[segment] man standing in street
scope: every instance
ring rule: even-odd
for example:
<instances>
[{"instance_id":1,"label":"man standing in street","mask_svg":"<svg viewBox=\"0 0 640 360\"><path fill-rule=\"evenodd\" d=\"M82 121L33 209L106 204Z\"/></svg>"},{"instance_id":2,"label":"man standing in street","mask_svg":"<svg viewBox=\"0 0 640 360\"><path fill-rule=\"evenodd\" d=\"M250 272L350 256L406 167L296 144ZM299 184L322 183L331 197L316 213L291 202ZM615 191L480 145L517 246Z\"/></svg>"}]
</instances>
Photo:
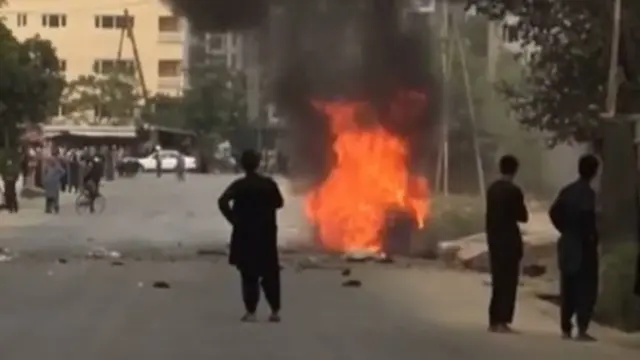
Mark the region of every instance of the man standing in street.
<instances>
[{"instance_id":1,"label":"man standing in street","mask_svg":"<svg viewBox=\"0 0 640 360\"><path fill-rule=\"evenodd\" d=\"M260 154L252 150L243 152L241 159L241 165L245 173L245 177L235 180L223 193L217 202L223 215L233 227L230 246L229 263L237 268L240 272L242 284L242 294L246 312L241 320L245 322L256 322L256 312L259 301L261 286L271 310L270 322L280 322L280 269L277 245L277 210L283 207L284 203L281 193L275 181L269 177L257 173L260 163Z\"/></svg>"},{"instance_id":2,"label":"man standing in street","mask_svg":"<svg viewBox=\"0 0 640 360\"><path fill-rule=\"evenodd\" d=\"M591 341L596 340L587 333L592 317L597 298L599 269L598 262L598 233L596 227L596 195L590 184L597 174L600 163L594 155L585 155L578 161L579 179L563 188L554 202L549 212L549 216L554 226L561 234L558 244L558 259L560 272L561 314L561 329L563 338L570 339L572 335L573 325L572 321L575 315L578 329L578 340Z\"/></svg>"},{"instance_id":3,"label":"man standing in street","mask_svg":"<svg viewBox=\"0 0 640 360\"><path fill-rule=\"evenodd\" d=\"M489 330L493 332L512 333L510 325L513 321L521 261L523 254L523 242L518 223L524 223L528 221L528 213L525 205L522 191L513 181L519 167L519 161L512 155L504 155L499 162L499 168L501 177L490 185L487 192L486 229L491 270L492 284L492 294L489 309Z\"/></svg>"}]
</instances>

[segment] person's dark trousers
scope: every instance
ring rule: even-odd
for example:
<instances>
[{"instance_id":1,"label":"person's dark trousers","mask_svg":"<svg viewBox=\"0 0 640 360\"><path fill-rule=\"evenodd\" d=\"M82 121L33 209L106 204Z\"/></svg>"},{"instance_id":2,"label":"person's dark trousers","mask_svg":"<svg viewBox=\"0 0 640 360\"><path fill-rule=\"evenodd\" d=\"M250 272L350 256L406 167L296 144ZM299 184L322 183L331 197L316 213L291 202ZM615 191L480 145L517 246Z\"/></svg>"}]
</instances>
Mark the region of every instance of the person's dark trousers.
<instances>
[{"instance_id":1,"label":"person's dark trousers","mask_svg":"<svg viewBox=\"0 0 640 360\"><path fill-rule=\"evenodd\" d=\"M19 207L18 200L14 189L14 191L12 194L11 192L5 193L5 203L7 207L7 210L11 213L18 213L19 209Z\"/></svg>"},{"instance_id":2,"label":"person's dark trousers","mask_svg":"<svg viewBox=\"0 0 640 360\"><path fill-rule=\"evenodd\" d=\"M45 211L46 213L50 213L55 212L56 214L59 213L59 206L58 199L51 197L47 197L45 200Z\"/></svg>"},{"instance_id":3,"label":"person's dark trousers","mask_svg":"<svg viewBox=\"0 0 640 360\"><path fill-rule=\"evenodd\" d=\"M8 211L11 213L16 213L19 211L19 207L18 202L16 190L16 181L5 181L4 187L5 185L4 201Z\"/></svg>"},{"instance_id":4,"label":"person's dark trousers","mask_svg":"<svg viewBox=\"0 0 640 360\"><path fill-rule=\"evenodd\" d=\"M520 262L519 257L511 256L491 256L491 268L492 292L489 309L489 322L490 326L505 325L511 324L513 320L519 280Z\"/></svg>"},{"instance_id":5,"label":"person's dark trousers","mask_svg":"<svg viewBox=\"0 0 640 360\"><path fill-rule=\"evenodd\" d=\"M280 276L279 267L274 269L269 269L259 272L254 270L240 269L242 284L242 296L246 312L252 314L256 312L260 297L260 289L261 287L272 312L278 312L281 306L280 289Z\"/></svg>"},{"instance_id":6,"label":"person's dark trousers","mask_svg":"<svg viewBox=\"0 0 640 360\"><path fill-rule=\"evenodd\" d=\"M561 274L560 284L561 304L561 308L560 312L561 318L561 329L564 334L570 334L573 328L573 323L572 321L575 315L578 332L587 333L592 318L597 298L598 288L598 273L597 264L577 271L569 273L565 272Z\"/></svg>"}]
</instances>

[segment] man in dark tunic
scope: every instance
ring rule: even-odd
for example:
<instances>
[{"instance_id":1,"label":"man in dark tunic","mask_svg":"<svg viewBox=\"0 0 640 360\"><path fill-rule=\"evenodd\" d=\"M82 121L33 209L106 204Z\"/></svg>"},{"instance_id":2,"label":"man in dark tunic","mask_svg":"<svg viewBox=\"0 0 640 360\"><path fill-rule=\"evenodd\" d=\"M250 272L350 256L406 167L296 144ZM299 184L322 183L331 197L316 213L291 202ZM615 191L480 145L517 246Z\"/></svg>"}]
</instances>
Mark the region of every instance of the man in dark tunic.
<instances>
[{"instance_id":1,"label":"man in dark tunic","mask_svg":"<svg viewBox=\"0 0 640 360\"><path fill-rule=\"evenodd\" d=\"M518 161L514 156L506 155L500 159L499 166L501 177L490 185L487 192L486 228L492 280L492 294L489 309L489 331L509 333L514 331L510 328L514 315L517 289L519 281L520 264L523 254L523 245L522 238L518 223L528 222L528 213L525 205L522 191L513 181L519 167Z\"/></svg>"},{"instance_id":2,"label":"man in dark tunic","mask_svg":"<svg viewBox=\"0 0 640 360\"><path fill-rule=\"evenodd\" d=\"M561 329L563 337L567 339L571 338L573 327L572 320L575 315L578 329L578 340L591 341L595 339L588 334L588 328L591 321L597 297L598 287L598 233L596 227L596 195L590 184L598 172L599 164L597 158L592 155L585 155L579 161L579 179L566 186L560 191L549 212L550 219L554 226L561 234L558 244L558 263L560 271L561 317Z\"/></svg>"},{"instance_id":3,"label":"man in dark tunic","mask_svg":"<svg viewBox=\"0 0 640 360\"><path fill-rule=\"evenodd\" d=\"M240 272L242 281L242 294L246 312L241 321L256 321L255 314L259 300L261 287L272 311L269 321L274 322L280 321L279 313L280 309L280 270L277 246L277 222L276 211L284 206L283 198L275 181L270 178L257 173L260 163L260 155L254 151L245 151L241 156L241 165L245 173L244 177L236 180L227 188L218 200L219 207L223 215L233 227L231 238L229 260L230 264L236 266Z\"/></svg>"}]
</instances>

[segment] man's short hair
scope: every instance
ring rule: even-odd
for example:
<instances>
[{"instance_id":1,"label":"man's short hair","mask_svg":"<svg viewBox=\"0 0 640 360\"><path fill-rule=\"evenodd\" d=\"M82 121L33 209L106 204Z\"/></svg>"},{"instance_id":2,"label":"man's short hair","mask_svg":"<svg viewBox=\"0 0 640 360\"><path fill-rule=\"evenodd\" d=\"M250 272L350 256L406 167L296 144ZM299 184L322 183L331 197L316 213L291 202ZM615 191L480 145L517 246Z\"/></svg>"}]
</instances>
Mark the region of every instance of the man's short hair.
<instances>
[{"instance_id":1,"label":"man's short hair","mask_svg":"<svg viewBox=\"0 0 640 360\"><path fill-rule=\"evenodd\" d=\"M261 160L260 154L253 150L245 150L241 155L240 160L240 164L242 168L245 172L255 172L258 168L260 164Z\"/></svg>"},{"instance_id":2,"label":"man's short hair","mask_svg":"<svg viewBox=\"0 0 640 360\"><path fill-rule=\"evenodd\" d=\"M501 175L512 176L516 174L519 168L519 162L515 156L511 155L505 155L500 158L499 163L499 169Z\"/></svg>"},{"instance_id":3,"label":"man's short hair","mask_svg":"<svg viewBox=\"0 0 640 360\"><path fill-rule=\"evenodd\" d=\"M597 175L599 167L599 160L594 155L588 154L582 156L579 160L578 166L578 170L580 178L590 180L594 178Z\"/></svg>"}]
</instances>

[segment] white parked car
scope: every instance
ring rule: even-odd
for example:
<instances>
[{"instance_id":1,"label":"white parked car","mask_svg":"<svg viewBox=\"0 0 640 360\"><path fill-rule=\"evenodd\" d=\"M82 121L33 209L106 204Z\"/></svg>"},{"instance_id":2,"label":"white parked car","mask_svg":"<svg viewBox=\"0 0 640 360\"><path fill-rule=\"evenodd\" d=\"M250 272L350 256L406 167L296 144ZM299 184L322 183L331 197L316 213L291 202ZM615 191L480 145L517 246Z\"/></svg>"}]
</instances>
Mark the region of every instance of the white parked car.
<instances>
[{"instance_id":1,"label":"white parked car","mask_svg":"<svg viewBox=\"0 0 640 360\"><path fill-rule=\"evenodd\" d=\"M177 150L160 150L159 153L162 171L174 171L177 165L177 159L180 154ZM139 166L140 171L156 171L156 154L155 152L143 158L126 158L122 161L127 163L131 162L136 162ZM194 171L197 167L196 159L192 156L182 155L184 157L185 167L185 171Z\"/></svg>"}]
</instances>

